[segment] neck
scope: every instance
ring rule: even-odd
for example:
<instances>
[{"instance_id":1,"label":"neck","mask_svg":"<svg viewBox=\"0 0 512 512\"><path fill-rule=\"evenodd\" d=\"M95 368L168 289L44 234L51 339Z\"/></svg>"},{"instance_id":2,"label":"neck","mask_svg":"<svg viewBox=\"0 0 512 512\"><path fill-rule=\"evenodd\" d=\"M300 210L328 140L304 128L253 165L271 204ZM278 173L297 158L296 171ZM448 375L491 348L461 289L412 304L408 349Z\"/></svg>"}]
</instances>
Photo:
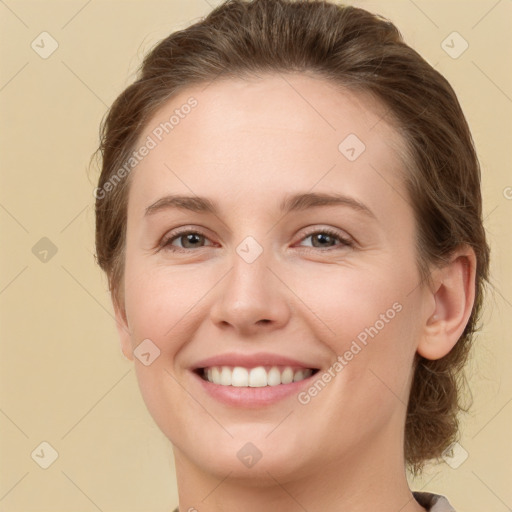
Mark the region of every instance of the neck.
<instances>
[{"instance_id":1,"label":"neck","mask_svg":"<svg viewBox=\"0 0 512 512\"><path fill-rule=\"evenodd\" d=\"M426 512L415 500L409 488L405 472L400 438L393 444L386 435L376 442L355 447L342 457L313 461L292 474L269 468L253 466L249 477L237 475L235 471L228 470L223 474L206 473L189 459L178 448L174 447L179 498L179 512L240 512L256 512L278 510L282 512L302 512L306 510L321 510L325 512L366 512L373 509L382 512Z\"/></svg>"}]
</instances>

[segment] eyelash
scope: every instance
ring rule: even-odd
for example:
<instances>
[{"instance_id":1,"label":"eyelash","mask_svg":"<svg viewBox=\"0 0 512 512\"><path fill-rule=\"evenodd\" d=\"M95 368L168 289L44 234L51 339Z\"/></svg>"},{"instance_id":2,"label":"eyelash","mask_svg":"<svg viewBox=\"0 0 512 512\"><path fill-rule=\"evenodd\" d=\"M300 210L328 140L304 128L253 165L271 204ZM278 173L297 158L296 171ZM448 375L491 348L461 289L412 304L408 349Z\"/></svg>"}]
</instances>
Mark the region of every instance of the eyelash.
<instances>
[{"instance_id":1,"label":"eyelash","mask_svg":"<svg viewBox=\"0 0 512 512\"><path fill-rule=\"evenodd\" d=\"M355 242L347 238L343 237L340 233L333 229L327 228L322 229L318 229L311 231L303 236L300 241L302 241L316 234L324 234L336 239L341 243L328 247L324 249L315 247L301 247L308 252L312 250L324 252L336 249L336 248L353 247ZM172 252L182 252L182 253L191 251L195 249L182 248L172 245L173 241L185 235L192 234L198 235L208 239L206 235L200 231L194 230L188 230L184 229L184 230L172 233L162 241L159 248ZM206 246L203 246L198 248L201 249Z\"/></svg>"}]
</instances>

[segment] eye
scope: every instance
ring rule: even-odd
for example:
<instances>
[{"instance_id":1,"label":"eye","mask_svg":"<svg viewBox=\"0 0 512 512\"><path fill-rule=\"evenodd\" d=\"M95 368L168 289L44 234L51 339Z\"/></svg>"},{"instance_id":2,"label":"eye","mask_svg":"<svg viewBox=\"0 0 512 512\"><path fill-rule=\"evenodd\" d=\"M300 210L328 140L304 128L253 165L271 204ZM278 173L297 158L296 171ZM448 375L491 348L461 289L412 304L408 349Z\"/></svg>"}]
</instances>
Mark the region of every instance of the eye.
<instances>
[{"instance_id":1,"label":"eye","mask_svg":"<svg viewBox=\"0 0 512 512\"><path fill-rule=\"evenodd\" d=\"M170 251L184 251L196 248L201 248L205 246L205 242L209 240L205 235L197 231L183 231L176 233L172 233L162 241L161 247Z\"/></svg>"},{"instance_id":2,"label":"eye","mask_svg":"<svg viewBox=\"0 0 512 512\"><path fill-rule=\"evenodd\" d=\"M332 247L340 246L343 247L353 247L353 242L349 239L343 236L335 230L327 229L320 229L322 230L313 231L306 235L302 240L303 241L310 239L312 244L308 246L316 249L317 248L324 248L329 249Z\"/></svg>"},{"instance_id":3,"label":"eye","mask_svg":"<svg viewBox=\"0 0 512 512\"><path fill-rule=\"evenodd\" d=\"M207 237L202 233L198 231L188 230L182 230L184 231L171 233L162 241L161 248L174 252L186 252L191 250L213 245ZM320 230L312 231L300 240L303 242L309 239L312 242L308 245L303 245L303 247L309 247L313 249L329 249L337 247L351 247L354 245L352 241L335 230L325 228Z\"/></svg>"}]
</instances>

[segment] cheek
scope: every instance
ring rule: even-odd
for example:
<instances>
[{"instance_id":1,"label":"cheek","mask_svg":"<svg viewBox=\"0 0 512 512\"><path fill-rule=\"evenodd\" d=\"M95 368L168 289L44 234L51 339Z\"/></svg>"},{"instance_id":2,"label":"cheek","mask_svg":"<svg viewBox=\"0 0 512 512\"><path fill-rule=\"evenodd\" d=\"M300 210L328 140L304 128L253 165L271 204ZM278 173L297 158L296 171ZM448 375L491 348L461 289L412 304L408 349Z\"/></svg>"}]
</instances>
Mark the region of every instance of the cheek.
<instances>
[{"instance_id":1,"label":"cheek","mask_svg":"<svg viewBox=\"0 0 512 512\"><path fill-rule=\"evenodd\" d=\"M125 297L126 311L130 329L132 345L134 349L144 340L148 339L158 347L159 355L147 366L135 360L135 368L140 391L147 408L156 423L171 441L181 438L180 430L184 425L171 419L190 409L191 404L190 397L176 379L180 379L177 354L186 342L190 340L197 328L197 314L201 308L201 301L205 293L215 282L212 277L212 271L187 268L183 266L168 267L149 265L142 259L133 258L126 261L125 284Z\"/></svg>"},{"instance_id":2,"label":"cheek","mask_svg":"<svg viewBox=\"0 0 512 512\"><path fill-rule=\"evenodd\" d=\"M215 284L211 271L207 268L188 266L150 266L134 259L133 263L127 260L125 284L125 298L126 310L133 338L149 338L156 342L161 350L169 350L169 344L167 340L172 340L190 324L194 317L195 309L200 303L206 291Z\"/></svg>"},{"instance_id":3,"label":"cheek","mask_svg":"<svg viewBox=\"0 0 512 512\"><path fill-rule=\"evenodd\" d=\"M391 333L401 321L406 304L412 300L406 295L412 288L415 275L414 269L407 269L405 264L398 270L390 265L349 267L336 267L328 264L323 268L319 267L308 273L303 272L295 277L293 286L299 297L304 297L304 306L315 314L316 324L328 334L327 338L334 349L345 349L347 341L358 339L362 344L377 335L387 332Z\"/></svg>"},{"instance_id":4,"label":"cheek","mask_svg":"<svg viewBox=\"0 0 512 512\"><path fill-rule=\"evenodd\" d=\"M416 279L415 265L403 262L403 265L381 265L378 271L371 268L332 268L322 276L312 273L296 284L297 295L307 298L307 308L316 313L307 315L311 318L310 328L314 329L317 338L331 349L332 362L338 361L338 365L332 369L336 375L333 388L345 403L358 403L361 411L382 405L389 400L396 401L395 395L400 397L402 401L407 401L407 386L411 371L418 333L418 321L419 299L417 294L410 294Z\"/></svg>"}]
</instances>

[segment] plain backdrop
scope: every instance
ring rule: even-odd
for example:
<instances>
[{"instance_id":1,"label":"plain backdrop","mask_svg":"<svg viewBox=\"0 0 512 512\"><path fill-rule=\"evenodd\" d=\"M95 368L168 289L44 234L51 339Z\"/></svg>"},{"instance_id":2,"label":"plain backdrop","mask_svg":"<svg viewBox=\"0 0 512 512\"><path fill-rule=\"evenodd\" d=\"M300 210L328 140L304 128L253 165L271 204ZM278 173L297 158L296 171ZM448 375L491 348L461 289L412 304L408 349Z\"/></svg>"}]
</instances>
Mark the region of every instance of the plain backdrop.
<instances>
[{"instance_id":1,"label":"plain backdrop","mask_svg":"<svg viewBox=\"0 0 512 512\"><path fill-rule=\"evenodd\" d=\"M142 57L158 40L207 14L218 0L112 1L26 1L0 0L0 150L1 166L0 199L1 252L0 299L1 316L0 333L0 512L170 511L178 503L170 443L153 423L140 396L133 367L121 354L105 279L94 262L94 190L99 172L88 164L98 142L98 126L109 105L132 80ZM457 93L471 127L482 165L485 223L492 248L492 284L487 297L483 329L478 336L468 372L474 403L470 413L461 418L462 436L454 454L410 484L412 488L446 494L458 512L503 512L512 509L512 450L510 438L512 419L512 338L512 270L511 257L512 180L510 150L512 146L511 1L363 0L351 3L386 16L398 26L407 41L450 81Z\"/></svg>"}]
</instances>

